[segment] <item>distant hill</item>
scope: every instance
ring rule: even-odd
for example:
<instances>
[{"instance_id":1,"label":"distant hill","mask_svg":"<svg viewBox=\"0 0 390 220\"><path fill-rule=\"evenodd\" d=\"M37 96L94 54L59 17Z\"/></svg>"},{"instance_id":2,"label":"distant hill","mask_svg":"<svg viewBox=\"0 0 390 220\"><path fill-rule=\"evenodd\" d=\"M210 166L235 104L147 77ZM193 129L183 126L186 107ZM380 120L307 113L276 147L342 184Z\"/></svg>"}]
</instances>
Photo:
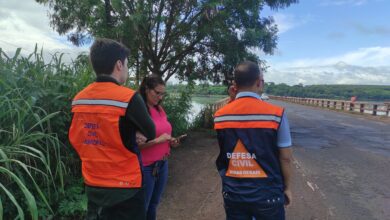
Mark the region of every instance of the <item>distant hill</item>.
<instances>
[{"instance_id":1,"label":"distant hill","mask_svg":"<svg viewBox=\"0 0 390 220\"><path fill-rule=\"evenodd\" d=\"M305 85L322 84L350 84L381 85L390 85L390 66L372 67L350 65L344 62L339 62L333 65L287 68L271 67L265 74L265 79L267 82L284 83L291 85L299 84L301 83Z\"/></svg>"},{"instance_id":2,"label":"distant hill","mask_svg":"<svg viewBox=\"0 0 390 220\"><path fill-rule=\"evenodd\" d=\"M303 86L302 84L291 86L285 84L281 84L267 83L265 91L269 94L283 96L305 97L316 98L340 99L345 100L349 100L353 96L357 96L358 100L365 101L390 101L390 86L370 85L317 85Z\"/></svg>"},{"instance_id":3,"label":"distant hill","mask_svg":"<svg viewBox=\"0 0 390 220\"><path fill-rule=\"evenodd\" d=\"M357 96L358 100L365 101L390 101L390 86L384 85L311 85L305 86L301 84L292 86L285 84L276 84L271 82L265 84L265 92L272 95L301 97L323 98L349 100L353 96ZM227 86L219 85L210 85L205 84L201 85L195 85L192 91L193 95L197 96L214 95L227 95ZM183 91L186 89L186 85L167 85L167 93L175 93Z\"/></svg>"},{"instance_id":4,"label":"distant hill","mask_svg":"<svg viewBox=\"0 0 390 220\"><path fill-rule=\"evenodd\" d=\"M198 95L202 96L209 95L227 95L227 86L221 85L216 85L203 84L199 85L195 85L192 92L193 92L193 95ZM167 88L167 92L170 93L175 93L183 91L187 90L186 89L186 85L183 85L175 84L173 85L168 85Z\"/></svg>"}]
</instances>

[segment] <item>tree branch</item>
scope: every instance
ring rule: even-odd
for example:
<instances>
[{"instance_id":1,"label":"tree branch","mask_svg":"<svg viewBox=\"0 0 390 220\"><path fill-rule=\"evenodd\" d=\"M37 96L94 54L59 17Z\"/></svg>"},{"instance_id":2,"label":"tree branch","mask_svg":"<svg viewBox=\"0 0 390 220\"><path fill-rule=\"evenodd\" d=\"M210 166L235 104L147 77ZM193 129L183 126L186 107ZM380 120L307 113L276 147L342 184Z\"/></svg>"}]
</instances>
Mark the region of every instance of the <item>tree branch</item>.
<instances>
[{"instance_id":1,"label":"tree branch","mask_svg":"<svg viewBox=\"0 0 390 220\"><path fill-rule=\"evenodd\" d=\"M169 72L168 73L164 80L165 80L166 83L172 75L173 76L177 71L180 67L185 57L182 57L182 59L180 59L178 64L176 64L175 68L173 70ZM166 72L162 72L162 76L164 73Z\"/></svg>"},{"instance_id":2,"label":"tree branch","mask_svg":"<svg viewBox=\"0 0 390 220\"><path fill-rule=\"evenodd\" d=\"M158 37L161 21L161 15L164 8L164 6L165 0L161 0L160 3L160 5L159 10L157 15L156 20L159 20L156 22L158 22L156 26L155 43L155 48L154 50L156 55L157 53L158 41Z\"/></svg>"},{"instance_id":3,"label":"tree branch","mask_svg":"<svg viewBox=\"0 0 390 220\"><path fill-rule=\"evenodd\" d=\"M182 28L180 31L180 29L181 28L176 28L170 36L166 35L164 40L165 40L164 44L171 45L172 45L171 40L171 39L175 39L175 37L182 35L187 31L191 28L189 28L196 20L203 12L203 10L202 10L197 13L197 14L193 16L189 22L186 25L182 24L181 24L178 26L175 27L187 26L188 28L189 29ZM168 49L170 48L165 46L163 46L158 56L160 59L160 60L164 62L169 53ZM161 58L162 54L163 56L161 60Z\"/></svg>"},{"instance_id":4,"label":"tree branch","mask_svg":"<svg viewBox=\"0 0 390 220\"><path fill-rule=\"evenodd\" d=\"M172 5L173 4L170 4L170 8L171 8L168 21L166 24L164 38L161 46L160 51L159 51L157 56L160 61L162 59L160 59L163 53L166 49L168 38L169 40L169 35L170 35L173 23L174 23L175 11Z\"/></svg>"},{"instance_id":5,"label":"tree branch","mask_svg":"<svg viewBox=\"0 0 390 220\"><path fill-rule=\"evenodd\" d=\"M111 28L112 27L112 23L111 14L112 8L110 2L110 0L106 0L104 1L105 3L105 19L106 17L107 26Z\"/></svg>"}]
</instances>

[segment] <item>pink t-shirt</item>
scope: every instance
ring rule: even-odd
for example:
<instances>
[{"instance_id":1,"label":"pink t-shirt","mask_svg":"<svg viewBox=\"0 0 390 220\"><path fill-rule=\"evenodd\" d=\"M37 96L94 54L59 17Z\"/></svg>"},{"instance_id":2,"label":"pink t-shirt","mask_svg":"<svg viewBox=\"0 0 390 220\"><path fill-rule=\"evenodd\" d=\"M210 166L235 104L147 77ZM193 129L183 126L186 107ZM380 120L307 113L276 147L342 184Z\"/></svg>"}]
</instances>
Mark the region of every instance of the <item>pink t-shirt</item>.
<instances>
[{"instance_id":1,"label":"pink t-shirt","mask_svg":"<svg viewBox=\"0 0 390 220\"><path fill-rule=\"evenodd\" d=\"M162 159L165 155L169 155L170 153L170 149L169 142L166 142L162 143L147 147L148 148L141 149L141 153L143 166L147 166L152 164L157 161ZM160 111L159 111L155 108L149 108L150 113L152 119L155 124L156 132L156 138L163 134L164 133L171 135L172 131L172 127L170 123L168 122L166 114L163 109L159 106Z\"/></svg>"}]
</instances>

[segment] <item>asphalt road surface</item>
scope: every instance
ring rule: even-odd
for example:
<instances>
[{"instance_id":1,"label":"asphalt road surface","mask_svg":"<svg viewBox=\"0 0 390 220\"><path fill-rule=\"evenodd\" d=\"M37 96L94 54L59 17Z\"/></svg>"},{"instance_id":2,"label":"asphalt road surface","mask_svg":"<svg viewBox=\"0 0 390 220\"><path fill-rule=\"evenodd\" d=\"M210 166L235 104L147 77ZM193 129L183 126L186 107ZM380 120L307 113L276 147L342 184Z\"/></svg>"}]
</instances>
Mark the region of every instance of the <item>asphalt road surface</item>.
<instances>
[{"instance_id":1,"label":"asphalt road surface","mask_svg":"<svg viewBox=\"0 0 390 220\"><path fill-rule=\"evenodd\" d=\"M390 219L390 124L388 120L384 121L373 120L364 116L355 115L318 108L288 103L273 101L273 103L286 107L294 144L295 171L298 176L294 182L296 189L301 189L295 195L295 201L296 209L290 209L291 219ZM306 216L303 211L305 208L308 212ZM306 190L310 187L311 193Z\"/></svg>"},{"instance_id":2,"label":"asphalt road surface","mask_svg":"<svg viewBox=\"0 0 390 220\"><path fill-rule=\"evenodd\" d=\"M373 120L364 116L332 111L319 108L275 101L271 102L285 107L288 117L292 133L294 148L294 155L293 204L286 209L287 219L305 220L320 219L338 219L343 220L354 219L390 219L390 121ZM158 219L197 220L212 220L225 219L222 200L220 179L216 170L214 161L218 153L218 148L215 134L211 132L192 132L180 148L173 149L170 161L170 171L168 185L158 211Z\"/></svg>"}]
</instances>

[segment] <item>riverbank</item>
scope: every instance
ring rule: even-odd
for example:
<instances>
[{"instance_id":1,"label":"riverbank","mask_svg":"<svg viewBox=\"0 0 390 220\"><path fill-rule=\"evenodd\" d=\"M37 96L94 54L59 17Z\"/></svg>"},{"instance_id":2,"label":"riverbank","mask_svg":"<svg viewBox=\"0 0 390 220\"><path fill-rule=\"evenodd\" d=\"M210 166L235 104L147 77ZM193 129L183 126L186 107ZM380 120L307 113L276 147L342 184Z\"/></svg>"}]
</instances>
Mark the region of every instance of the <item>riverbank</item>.
<instances>
[{"instance_id":1,"label":"riverbank","mask_svg":"<svg viewBox=\"0 0 390 220\"><path fill-rule=\"evenodd\" d=\"M192 96L192 101L197 103L204 104L213 104L218 101L222 99L227 97L227 95L211 95L207 96Z\"/></svg>"}]
</instances>

